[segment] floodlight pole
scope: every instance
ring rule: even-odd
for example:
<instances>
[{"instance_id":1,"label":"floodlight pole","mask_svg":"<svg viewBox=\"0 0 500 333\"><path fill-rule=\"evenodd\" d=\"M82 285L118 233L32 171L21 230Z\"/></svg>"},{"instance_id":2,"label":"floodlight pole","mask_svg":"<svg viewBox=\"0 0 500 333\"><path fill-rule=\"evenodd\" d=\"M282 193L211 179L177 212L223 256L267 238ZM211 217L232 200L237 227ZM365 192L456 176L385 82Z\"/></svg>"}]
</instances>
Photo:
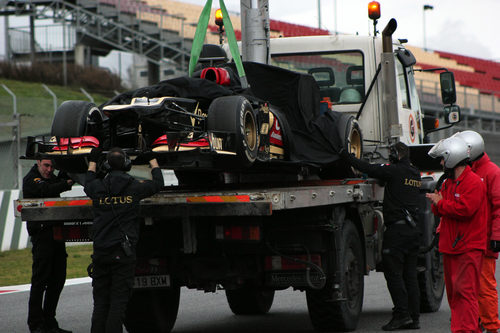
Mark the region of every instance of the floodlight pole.
<instances>
[{"instance_id":1,"label":"floodlight pole","mask_svg":"<svg viewBox=\"0 0 500 333\"><path fill-rule=\"evenodd\" d=\"M425 15L426 10L433 10L433 6L429 5L424 5L423 8L423 47L426 52L427 50L426 33L426 13Z\"/></svg>"},{"instance_id":2,"label":"floodlight pole","mask_svg":"<svg viewBox=\"0 0 500 333\"><path fill-rule=\"evenodd\" d=\"M318 29L321 29L322 25L321 27L321 0L318 0L318 6L317 4L318 10Z\"/></svg>"},{"instance_id":3,"label":"floodlight pole","mask_svg":"<svg viewBox=\"0 0 500 333\"><path fill-rule=\"evenodd\" d=\"M242 25L242 57L244 61L252 61L266 64L270 63L269 41L270 35L269 12L269 0L240 0L241 17Z\"/></svg>"}]
</instances>

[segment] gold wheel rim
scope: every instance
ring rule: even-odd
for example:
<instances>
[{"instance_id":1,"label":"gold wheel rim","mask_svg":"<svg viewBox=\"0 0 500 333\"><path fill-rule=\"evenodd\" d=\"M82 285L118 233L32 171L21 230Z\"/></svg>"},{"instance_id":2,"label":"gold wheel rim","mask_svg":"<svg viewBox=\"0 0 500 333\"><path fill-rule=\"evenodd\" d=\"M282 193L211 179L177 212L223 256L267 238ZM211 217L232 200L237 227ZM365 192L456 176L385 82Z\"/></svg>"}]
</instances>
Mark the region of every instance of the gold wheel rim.
<instances>
[{"instance_id":1,"label":"gold wheel rim","mask_svg":"<svg viewBox=\"0 0 500 333\"><path fill-rule=\"evenodd\" d=\"M360 158L361 158L361 151L362 145L361 138L361 134L358 129L354 128L353 129L350 134L349 139L349 152L355 155L355 157Z\"/></svg>"},{"instance_id":2,"label":"gold wheel rim","mask_svg":"<svg viewBox=\"0 0 500 333\"><path fill-rule=\"evenodd\" d=\"M257 141L256 126L253 115L250 111L245 112L244 126L244 130L245 140L247 143L249 149L253 151L256 147Z\"/></svg>"}]
</instances>

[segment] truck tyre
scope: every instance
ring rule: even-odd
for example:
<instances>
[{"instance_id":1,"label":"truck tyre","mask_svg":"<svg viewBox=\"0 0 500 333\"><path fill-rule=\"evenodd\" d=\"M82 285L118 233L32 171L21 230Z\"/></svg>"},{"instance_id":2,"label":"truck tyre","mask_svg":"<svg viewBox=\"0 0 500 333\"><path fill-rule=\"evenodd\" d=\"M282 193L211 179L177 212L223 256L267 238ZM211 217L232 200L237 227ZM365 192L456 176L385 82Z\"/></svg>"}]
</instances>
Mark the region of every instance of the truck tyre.
<instances>
[{"instance_id":1,"label":"truck tyre","mask_svg":"<svg viewBox=\"0 0 500 333\"><path fill-rule=\"evenodd\" d=\"M259 145L259 135L256 115L249 101L242 96L223 96L215 99L211 104L208 110L207 121L207 128L208 132L218 132L232 134L234 135L234 142L230 139L225 140L229 147L223 147L223 149L229 149L233 147L236 154L236 159L239 167L250 167L256 159Z\"/></svg>"},{"instance_id":2,"label":"truck tyre","mask_svg":"<svg viewBox=\"0 0 500 333\"><path fill-rule=\"evenodd\" d=\"M266 314L271 308L274 298L275 290L264 290L255 286L247 285L245 287L233 290L226 290L226 297L230 308L235 315L253 315Z\"/></svg>"},{"instance_id":3,"label":"truck tyre","mask_svg":"<svg viewBox=\"0 0 500 333\"><path fill-rule=\"evenodd\" d=\"M97 136L97 133L92 133L97 131L97 127L101 126L103 117L101 112L94 103L83 101L78 101L70 100L62 103L56 111L52 124L51 133L52 136L63 137L78 137L86 135L92 135Z\"/></svg>"},{"instance_id":4,"label":"truck tyre","mask_svg":"<svg viewBox=\"0 0 500 333\"><path fill-rule=\"evenodd\" d=\"M170 333L175 323L178 311L180 295L180 287L173 287L169 289L160 289L148 290L134 289L128 304L124 324L129 333L141 333L145 332L152 333Z\"/></svg>"},{"instance_id":5,"label":"truck tyre","mask_svg":"<svg viewBox=\"0 0 500 333\"><path fill-rule=\"evenodd\" d=\"M346 300L332 300L333 294L333 281L328 279L324 288L320 290L314 290L310 289L306 290L306 295L309 314L312 323L315 330L320 331L341 332L352 331L356 329L361 311L363 301L364 285L364 273L363 252L359 235L355 225L347 219L344 223L342 233L342 245L340 249L342 258L341 267L343 276L345 280L343 292Z\"/></svg>"},{"instance_id":6,"label":"truck tyre","mask_svg":"<svg viewBox=\"0 0 500 333\"><path fill-rule=\"evenodd\" d=\"M424 258L419 258L419 266L424 265L425 269L419 270L418 277L420 292L420 310L422 313L435 312L439 310L442 301L444 290L444 276L442 255L439 253L437 245L433 247L428 251L420 256ZM431 210L429 201L425 197L425 192L422 192L421 199L421 205L420 209L422 213L419 218L422 223L420 223L423 241L423 244L427 247L432 243L437 225L437 217L434 216Z\"/></svg>"}]
</instances>

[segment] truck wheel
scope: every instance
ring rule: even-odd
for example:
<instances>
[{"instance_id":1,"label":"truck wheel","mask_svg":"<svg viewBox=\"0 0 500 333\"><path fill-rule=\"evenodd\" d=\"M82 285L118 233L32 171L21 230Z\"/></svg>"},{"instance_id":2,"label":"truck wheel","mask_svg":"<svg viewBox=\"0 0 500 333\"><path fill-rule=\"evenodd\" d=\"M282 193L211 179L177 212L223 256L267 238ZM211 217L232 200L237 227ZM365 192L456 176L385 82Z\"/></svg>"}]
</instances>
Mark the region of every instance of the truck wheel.
<instances>
[{"instance_id":1,"label":"truck wheel","mask_svg":"<svg viewBox=\"0 0 500 333\"><path fill-rule=\"evenodd\" d=\"M256 159L259 145L259 136L256 115L249 101L242 96L223 96L215 99L211 104L208 110L207 121L207 130L210 132L224 132L230 134L234 134L234 142L229 138L225 140L229 147L224 146L223 149L227 149L233 147L235 153L238 166L247 167L251 166Z\"/></svg>"},{"instance_id":2,"label":"truck wheel","mask_svg":"<svg viewBox=\"0 0 500 333\"><path fill-rule=\"evenodd\" d=\"M230 308L235 315L251 315L266 314L271 308L274 298L275 290L264 290L255 286L247 285L245 287L233 290L226 290L226 296Z\"/></svg>"},{"instance_id":3,"label":"truck wheel","mask_svg":"<svg viewBox=\"0 0 500 333\"><path fill-rule=\"evenodd\" d=\"M340 259L342 257L341 267L344 279L344 288L343 292L346 299L332 301L333 293L333 281L328 280L324 288L320 290L314 290L310 289L306 290L306 295L309 314L312 323L316 331L324 331L339 332L352 331L356 329L361 311L363 301L364 283L364 273L363 254L360 237L354 224L350 221L346 220L343 227L342 234L342 242Z\"/></svg>"},{"instance_id":4,"label":"truck wheel","mask_svg":"<svg viewBox=\"0 0 500 333\"><path fill-rule=\"evenodd\" d=\"M99 128L102 124L103 117L101 112L94 103L83 101L78 101L70 100L62 103L57 110L52 123L51 134L52 136L63 137L78 137L86 135L90 135L97 136Z\"/></svg>"},{"instance_id":5,"label":"truck wheel","mask_svg":"<svg viewBox=\"0 0 500 333\"><path fill-rule=\"evenodd\" d=\"M418 273L418 277L420 292L420 311L424 313L435 312L439 310L442 300L445 286L442 255L439 252L436 245L430 251L424 254L423 262L426 269ZM421 209L422 213L418 219L424 223L420 223L424 246L428 246L432 242L437 224L437 219L433 214L431 210L429 201L422 195L426 194L422 192L421 199ZM423 259L419 258L419 262Z\"/></svg>"},{"instance_id":6,"label":"truck wheel","mask_svg":"<svg viewBox=\"0 0 500 333\"><path fill-rule=\"evenodd\" d=\"M155 290L146 290L134 289L128 304L124 323L126 328L129 333L141 333L145 332L152 333L169 333L172 329L175 323L178 311L180 292L180 287L174 287L169 289Z\"/></svg>"},{"instance_id":7,"label":"truck wheel","mask_svg":"<svg viewBox=\"0 0 500 333\"><path fill-rule=\"evenodd\" d=\"M420 272L418 276L420 292L420 310L422 313L435 312L439 310L442 301L444 290L444 278L442 262L442 257L437 248L434 248L425 255L426 262L430 263L424 272Z\"/></svg>"}]
</instances>

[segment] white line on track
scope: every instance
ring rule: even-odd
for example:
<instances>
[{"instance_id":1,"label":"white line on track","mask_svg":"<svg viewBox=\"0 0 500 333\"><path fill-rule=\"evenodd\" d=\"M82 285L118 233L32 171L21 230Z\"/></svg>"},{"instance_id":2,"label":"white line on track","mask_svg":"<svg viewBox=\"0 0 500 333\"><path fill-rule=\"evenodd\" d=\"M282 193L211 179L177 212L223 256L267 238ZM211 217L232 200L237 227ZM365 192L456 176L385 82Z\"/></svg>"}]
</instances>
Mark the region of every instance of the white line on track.
<instances>
[{"instance_id":1,"label":"white line on track","mask_svg":"<svg viewBox=\"0 0 500 333\"><path fill-rule=\"evenodd\" d=\"M0 295L26 291L30 291L31 284L23 284L25 285L7 286L0 287ZM81 284L86 283L90 283L92 278L88 277L83 277L85 278L75 278L66 280L65 285L66 286Z\"/></svg>"}]
</instances>

